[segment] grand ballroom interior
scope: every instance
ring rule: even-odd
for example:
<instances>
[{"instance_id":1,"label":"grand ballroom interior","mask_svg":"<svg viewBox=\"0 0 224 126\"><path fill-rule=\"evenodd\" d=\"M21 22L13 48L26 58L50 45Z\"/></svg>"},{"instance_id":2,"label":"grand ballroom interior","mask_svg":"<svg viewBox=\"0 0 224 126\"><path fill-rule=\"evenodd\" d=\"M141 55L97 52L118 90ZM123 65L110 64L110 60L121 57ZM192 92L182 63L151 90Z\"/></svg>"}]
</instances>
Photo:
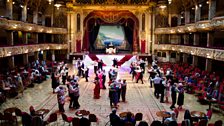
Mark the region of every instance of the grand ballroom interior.
<instances>
[{"instance_id":1,"label":"grand ballroom interior","mask_svg":"<svg viewBox=\"0 0 224 126\"><path fill-rule=\"evenodd\" d=\"M181 126L224 126L224 8L224 0L219 0L0 0L0 125L5 126L60 126L64 125L81 126Z\"/></svg>"}]
</instances>

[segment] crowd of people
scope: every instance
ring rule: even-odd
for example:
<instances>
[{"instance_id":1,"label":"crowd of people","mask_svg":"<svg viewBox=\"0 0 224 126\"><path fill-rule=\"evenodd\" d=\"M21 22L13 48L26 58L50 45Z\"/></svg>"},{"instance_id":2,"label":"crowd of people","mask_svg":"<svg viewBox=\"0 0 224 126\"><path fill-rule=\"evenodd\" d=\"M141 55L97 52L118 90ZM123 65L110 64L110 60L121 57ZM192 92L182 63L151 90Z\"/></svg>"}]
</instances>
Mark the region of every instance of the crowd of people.
<instances>
[{"instance_id":1,"label":"crowd of people","mask_svg":"<svg viewBox=\"0 0 224 126\"><path fill-rule=\"evenodd\" d=\"M19 98L23 96L23 94L24 90L28 87L34 87L34 83L38 83L39 84L46 80L48 73L49 75L49 70L45 61L44 60L40 61L41 60L37 60L27 64L29 65L19 67L12 70L7 71L5 74L0 75L0 92L1 96L0 101L1 103L5 101L6 100L6 96L10 97L14 97Z\"/></svg>"}]
</instances>

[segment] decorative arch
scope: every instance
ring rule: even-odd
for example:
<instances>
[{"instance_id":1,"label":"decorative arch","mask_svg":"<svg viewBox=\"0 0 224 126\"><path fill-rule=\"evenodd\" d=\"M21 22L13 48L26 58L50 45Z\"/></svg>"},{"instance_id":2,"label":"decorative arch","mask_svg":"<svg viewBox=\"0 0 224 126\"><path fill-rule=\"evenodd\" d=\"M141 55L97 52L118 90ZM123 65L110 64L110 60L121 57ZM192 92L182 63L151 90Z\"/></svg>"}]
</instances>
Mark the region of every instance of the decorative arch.
<instances>
[{"instance_id":1,"label":"decorative arch","mask_svg":"<svg viewBox=\"0 0 224 126\"><path fill-rule=\"evenodd\" d=\"M89 51L90 49L90 45L89 34L94 28L92 27L97 26L104 24L109 25L114 25L118 24L126 26L130 26L133 28L132 31L132 39L128 40L133 42L131 42L132 47L131 51L138 52L139 50L139 37L138 33L139 29L139 21L137 17L132 13L129 11L118 11L114 10L106 11L101 11L95 10L97 11L92 11L92 12L88 14L84 20L84 31L82 51Z\"/></svg>"}]
</instances>

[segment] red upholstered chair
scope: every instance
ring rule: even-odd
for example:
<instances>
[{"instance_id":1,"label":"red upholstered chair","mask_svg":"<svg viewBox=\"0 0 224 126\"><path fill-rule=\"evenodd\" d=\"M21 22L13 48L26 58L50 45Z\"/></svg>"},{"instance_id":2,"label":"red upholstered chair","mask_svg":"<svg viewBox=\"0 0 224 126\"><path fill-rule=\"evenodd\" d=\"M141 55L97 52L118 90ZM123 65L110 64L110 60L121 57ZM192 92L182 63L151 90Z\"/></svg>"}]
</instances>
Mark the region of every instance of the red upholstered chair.
<instances>
[{"instance_id":1,"label":"red upholstered chair","mask_svg":"<svg viewBox=\"0 0 224 126\"><path fill-rule=\"evenodd\" d=\"M70 126L71 121L72 123L73 118L71 117L67 117L67 114L66 116L63 112L61 115L62 115L62 119L63 119L65 125L65 122L69 123L69 126Z\"/></svg>"},{"instance_id":2,"label":"red upholstered chair","mask_svg":"<svg viewBox=\"0 0 224 126\"><path fill-rule=\"evenodd\" d=\"M176 118L178 118L179 112L180 111L176 108L175 107L174 111L176 115Z\"/></svg>"},{"instance_id":3,"label":"red upholstered chair","mask_svg":"<svg viewBox=\"0 0 224 126\"><path fill-rule=\"evenodd\" d=\"M209 120L211 119L212 115L212 110L210 110L212 109L208 110L206 115Z\"/></svg>"},{"instance_id":4,"label":"red upholstered chair","mask_svg":"<svg viewBox=\"0 0 224 126\"><path fill-rule=\"evenodd\" d=\"M47 124L49 124L53 122L56 122L57 123L57 113L54 113L50 114L49 118L47 120ZM59 124L57 124L57 125L58 125Z\"/></svg>"},{"instance_id":5,"label":"red upholstered chair","mask_svg":"<svg viewBox=\"0 0 224 126\"><path fill-rule=\"evenodd\" d=\"M212 125L211 123L207 125L210 126L222 126L223 123L222 120L219 120L217 121L213 124Z\"/></svg>"},{"instance_id":6,"label":"red upholstered chair","mask_svg":"<svg viewBox=\"0 0 224 126\"><path fill-rule=\"evenodd\" d=\"M143 114L141 113L136 113L135 118L136 121L141 121L143 117Z\"/></svg>"}]
</instances>

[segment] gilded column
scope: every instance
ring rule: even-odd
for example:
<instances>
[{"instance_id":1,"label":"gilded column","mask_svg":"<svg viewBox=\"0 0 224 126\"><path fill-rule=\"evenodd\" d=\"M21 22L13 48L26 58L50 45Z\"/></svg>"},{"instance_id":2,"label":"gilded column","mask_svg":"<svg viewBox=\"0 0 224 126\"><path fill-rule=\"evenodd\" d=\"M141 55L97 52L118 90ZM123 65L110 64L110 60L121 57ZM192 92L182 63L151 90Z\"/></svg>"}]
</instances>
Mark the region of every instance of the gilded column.
<instances>
[{"instance_id":1,"label":"gilded column","mask_svg":"<svg viewBox=\"0 0 224 126\"><path fill-rule=\"evenodd\" d=\"M190 22L190 10L189 9L185 9L185 14L184 12L185 16L185 24L189 24Z\"/></svg>"},{"instance_id":2,"label":"gilded column","mask_svg":"<svg viewBox=\"0 0 224 126\"><path fill-rule=\"evenodd\" d=\"M7 45L12 46L14 45L13 34L13 32L11 31L7 31Z\"/></svg>"},{"instance_id":3,"label":"gilded column","mask_svg":"<svg viewBox=\"0 0 224 126\"><path fill-rule=\"evenodd\" d=\"M28 44L28 39L27 32L22 32L23 34L22 33L23 44Z\"/></svg>"},{"instance_id":4,"label":"gilded column","mask_svg":"<svg viewBox=\"0 0 224 126\"><path fill-rule=\"evenodd\" d=\"M43 53L43 60L44 60L48 59L46 58L47 54L47 50L44 50Z\"/></svg>"},{"instance_id":5,"label":"gilded column","mask_svg":"<svg viewBox=\"0 0 224 126\"><path fill-rule=\"evenodd\" d=\"M11 57L7 57L8 63L9 68L12 69L15 67L14 58L14 56L9 56Z\"/></svg>"},{"instance_id":6,"label":"gilded column","mask_svg":"<svg viewBox=\"0 0 224 126\"><path fill-rule=\"evenodd\" d=\"M6 5L6 11L7 9L6 13L7 11L6 17L10 18L8 19L13 19L13 0L7 0Z\"/></svg>"},{"instance_id":7,"label":"gilded column","mask_svg":"<svg viewBox=\"0 0 224 126\"><path fill-rule=\"evenodd\" d=\"M26 54L23 54L23 65L27 65L29 63L28 58L28 53L24 53Z\"/></svg>"},{"instance_id":8,"label":"gilded column","mask_svg":"<svg viewBox=\"0 0 224 126\"><path fill-rule=\"evenodd\" d=\"M55 50L51 50L52 57L52 61L55 61Z\"/></svg>"},{"instance_id":9,"label":"gilded column","mask_svg":"<svg viewBox=\"0 0 224 126\"><path fill-rule=\"evenodd\" d=\"M188 59L187 61L188 58L188 54L184 53L183 54L183 63L188 63Z\"/></svg>"},{"instance_id":10,"label":"gilded column","mask_svg":"<svg viewBox=\"0 0 224 126\"><path fill-rule=\"evenodd\" d=\"M199 33L194 33L194 41L193 45L196 46L200 45L199 44Z\"/></svg>"},{"instance_id":11,"label":"gilded column","mask_svg":"<svg viewBox=\"0 0 224 126\"><path fill-rule=\"evenodd\" d=\"M39 52L34 52L34 59L37 60L39 59Z\"/></svg>"},{"instance_id":12,"label":"gilded column","mask_svg":"<svg viewBox=\"0 0 224 126\"><path fill-rule=\"evenodd\" d=\"M166 62L170 62L170 52L168 51L166 51Z\"/></svg>"},{"instance_id":13,"label":"gilded column","mask_svg":"<svg viewBox=\"0 0 224 126\"><path fill-rule=\"evenodd\" d=\"M194 67L197 67L198 65L198 56L193 55L195 56L193 56L193 61L192 62L194 63L192 63Z\"/></svg>"},{"instance_id":14,"label":"gilded column","mask_svg":"<svg viewBox=\"0 0 224 126\"><path fill-rule=\"evenodd\" d=\"M208 19L211 20L214 16L215 18L216 8L216 0L209 0L209 12Z\"/></svg>"},{"instance_id":15,"label":"gilded column","mask_svg":"<svg viewBox=\"0 0 224 126\"><path fill-rule=\"evenodd\" d=\"M23 7L22 8L22 21L25 22L27 21L27 3L24 3Z\"/></svg>"},{"instance_id":16,"label":"gilded column","mask_svg":"<svg viewBox=\"0 0 224 126\"><path fill-rule=\"evenodd\" d=\"M200 21L201 9L198 4L196 5L195 6L195 22Z\"/></svg>"},{"instance_id":17,"label":"gilded column","mask_svg":"<svg viewBox=\"0 0 224 126\"><path fill-rule=\"evenodd\" d=\"M211 72L212 68L212 60L210 59L206 59L206 63L205 70L209 72Z\"/></svg>"},{"instance_id":18,"label":"gilded column","mask_svg":"<svg viewBox=\"0 0 224 126\"><path fill-rule=\"evenodd\" d=\"M212 47L214 43L214 32L208 32L207 35L207 47Z\"/></svg>"}]
</instances>

